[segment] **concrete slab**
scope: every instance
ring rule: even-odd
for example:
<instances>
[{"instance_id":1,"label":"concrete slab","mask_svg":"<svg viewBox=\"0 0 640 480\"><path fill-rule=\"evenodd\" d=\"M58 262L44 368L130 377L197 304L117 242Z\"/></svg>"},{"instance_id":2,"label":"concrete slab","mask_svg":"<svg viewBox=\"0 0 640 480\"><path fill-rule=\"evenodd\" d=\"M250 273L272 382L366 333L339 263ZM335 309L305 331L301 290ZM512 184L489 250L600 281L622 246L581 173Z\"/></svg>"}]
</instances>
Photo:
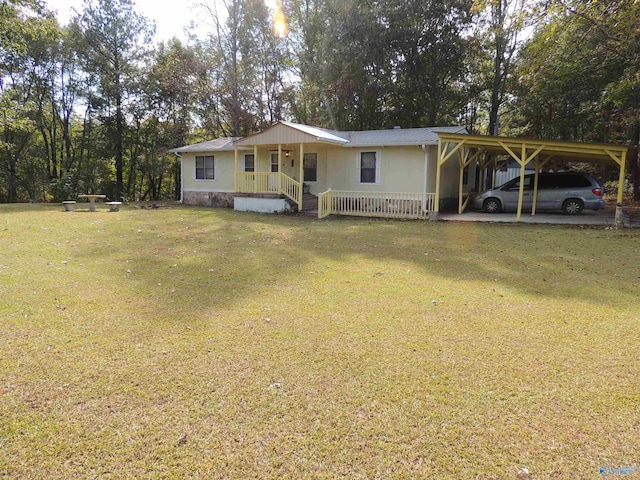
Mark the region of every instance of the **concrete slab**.
<instances>
[{"instance_id":1,"label":"concrete slab","mask_svg":"<svg viewBox=\"0 0 640 480\"><path fill-rule=\"evenodd\" d=\"M615 214L603 211L595 212L591 211L585 211L579 215L567 215L560 213L538 213L533 217L530 213L522 213L520 223L535 224L579 225L594 226L615 227ZM480 222L509 223L516 223L516 213L500 213L494 214L475 211L469 211L461 214L445 213L439 213L439 219L445 221Z\"/></svg>"}]
</instances>

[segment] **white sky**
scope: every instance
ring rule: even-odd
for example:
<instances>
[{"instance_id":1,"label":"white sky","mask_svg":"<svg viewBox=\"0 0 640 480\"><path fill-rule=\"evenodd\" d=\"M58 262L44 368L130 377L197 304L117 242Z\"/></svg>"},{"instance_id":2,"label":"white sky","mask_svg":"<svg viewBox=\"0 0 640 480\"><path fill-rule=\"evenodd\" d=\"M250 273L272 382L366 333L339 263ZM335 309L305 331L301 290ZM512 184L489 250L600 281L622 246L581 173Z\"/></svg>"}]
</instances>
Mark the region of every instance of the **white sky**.
<instances>
[{"instance_id":1,"label":"white sky","mask_svg":"<svg viewBox=\"0 0 640 480\"><path fill-rule=\"evenodd\" d=\"M167 40L175 36L186 43L187 37L183 31L193 19L197 24L199 18L206 18L206 14L200 9L195 6L203 0L135 0L135 11L156 22L156 34L155 41ZM72 8L75 8L78 12L82 12L83 0L46 0L49 9L57 12L58 21L62 25L66 25L73 14ZM277 0L266 0L266 4L273 9Z\"/></svg>"}]
</instances>

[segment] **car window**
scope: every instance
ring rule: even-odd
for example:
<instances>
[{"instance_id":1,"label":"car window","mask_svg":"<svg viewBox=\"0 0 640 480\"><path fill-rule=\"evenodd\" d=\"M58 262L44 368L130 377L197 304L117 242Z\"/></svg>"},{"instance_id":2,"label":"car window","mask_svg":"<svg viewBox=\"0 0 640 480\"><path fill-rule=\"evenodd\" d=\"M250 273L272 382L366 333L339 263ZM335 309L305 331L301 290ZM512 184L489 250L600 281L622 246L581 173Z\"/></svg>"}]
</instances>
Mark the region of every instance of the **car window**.
<instances>
[{"instance_id":1,"label":"car window","mask_svg":"<svg viewBox=\"0 0 640 480\"><path fill-rule=\"evenodd\" d=\"M553 184L553 178L548 175L540 175L538 181L538 189L545 189L556 188Z\"/></svg>"},{"instance_id":2,"label":"car window","mask_svg":"<svg viewBox=\"0 0 640 480\"><path fill-rule=\"evenodd\" d=\"M562 185L562 176L556 175L548 175L546 176L547 180L548 188L560 188Z\"/></svg>"},{"instance_id":3,"label":"car window","mask_svg":"<svg viewBox=\"0 0 640 480\"><path fill-rule=\"evenodd\" d=\"M521 179L517 178L512 181L514 183L506 184L505 187L509 190L519 190L520 188L520 180ZM533 183L533 177L527 175L524 179L524 189L527 190L532 189Z\"/></svg>"}]
</instances>

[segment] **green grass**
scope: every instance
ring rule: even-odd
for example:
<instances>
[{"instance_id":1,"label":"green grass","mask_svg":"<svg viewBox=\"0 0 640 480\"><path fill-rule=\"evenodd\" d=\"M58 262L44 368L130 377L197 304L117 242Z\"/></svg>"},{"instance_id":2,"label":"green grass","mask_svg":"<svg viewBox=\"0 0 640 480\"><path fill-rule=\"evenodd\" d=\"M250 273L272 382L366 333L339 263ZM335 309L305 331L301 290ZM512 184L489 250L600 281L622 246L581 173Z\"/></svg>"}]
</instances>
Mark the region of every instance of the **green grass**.
<instances>
[{"instance_id":1,"label":"green grass","mask_svg":"<svg viewBox=\"0 0 640 480\"><path fill-rule=\"evenodd\" d=\"M126 207L117 213L63 212L60 206L0 206L0 476L11 478L394 478L496 479L599 478L599 466L637 465L640 424L640 231L514 225L483 225L262 216L201 208L174 207L164 211ZM517 474L526 467L531 477Z\"/></svg>"}]
</instances>

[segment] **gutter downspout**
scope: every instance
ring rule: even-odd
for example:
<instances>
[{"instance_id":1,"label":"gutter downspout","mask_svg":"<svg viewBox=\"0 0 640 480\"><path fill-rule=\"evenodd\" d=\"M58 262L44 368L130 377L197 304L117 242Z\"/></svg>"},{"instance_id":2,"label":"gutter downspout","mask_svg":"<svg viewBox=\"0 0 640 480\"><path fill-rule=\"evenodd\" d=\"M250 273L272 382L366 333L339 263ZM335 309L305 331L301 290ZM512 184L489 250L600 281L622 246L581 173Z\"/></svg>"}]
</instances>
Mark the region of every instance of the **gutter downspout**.
<instances>
[{"instance_id":1,"label":"gutter downspout","mask_svg":"<svg viewBox=\"0 0 640 480\"><path fill-rule=\"evenodd\" d=\"M428 169L430 157L430 153L429 150L425 144L419 146L425 155L424 164L424 182L423 193L424 193L422 201L422 210L428 213L431 209L429 207L429 203L427 199L428 187Z\"/></svg>"},{"instance_id":2,"label":"gutter downspout","mask_svg":"<svg viewBox=\"0 0 640 480\"><path fill-rule=\"evenodd\" d=\"M184 167L182 155L176 152L173 153L180 159L180 204L184 204Z\"/></svg>"}]
</instances>

